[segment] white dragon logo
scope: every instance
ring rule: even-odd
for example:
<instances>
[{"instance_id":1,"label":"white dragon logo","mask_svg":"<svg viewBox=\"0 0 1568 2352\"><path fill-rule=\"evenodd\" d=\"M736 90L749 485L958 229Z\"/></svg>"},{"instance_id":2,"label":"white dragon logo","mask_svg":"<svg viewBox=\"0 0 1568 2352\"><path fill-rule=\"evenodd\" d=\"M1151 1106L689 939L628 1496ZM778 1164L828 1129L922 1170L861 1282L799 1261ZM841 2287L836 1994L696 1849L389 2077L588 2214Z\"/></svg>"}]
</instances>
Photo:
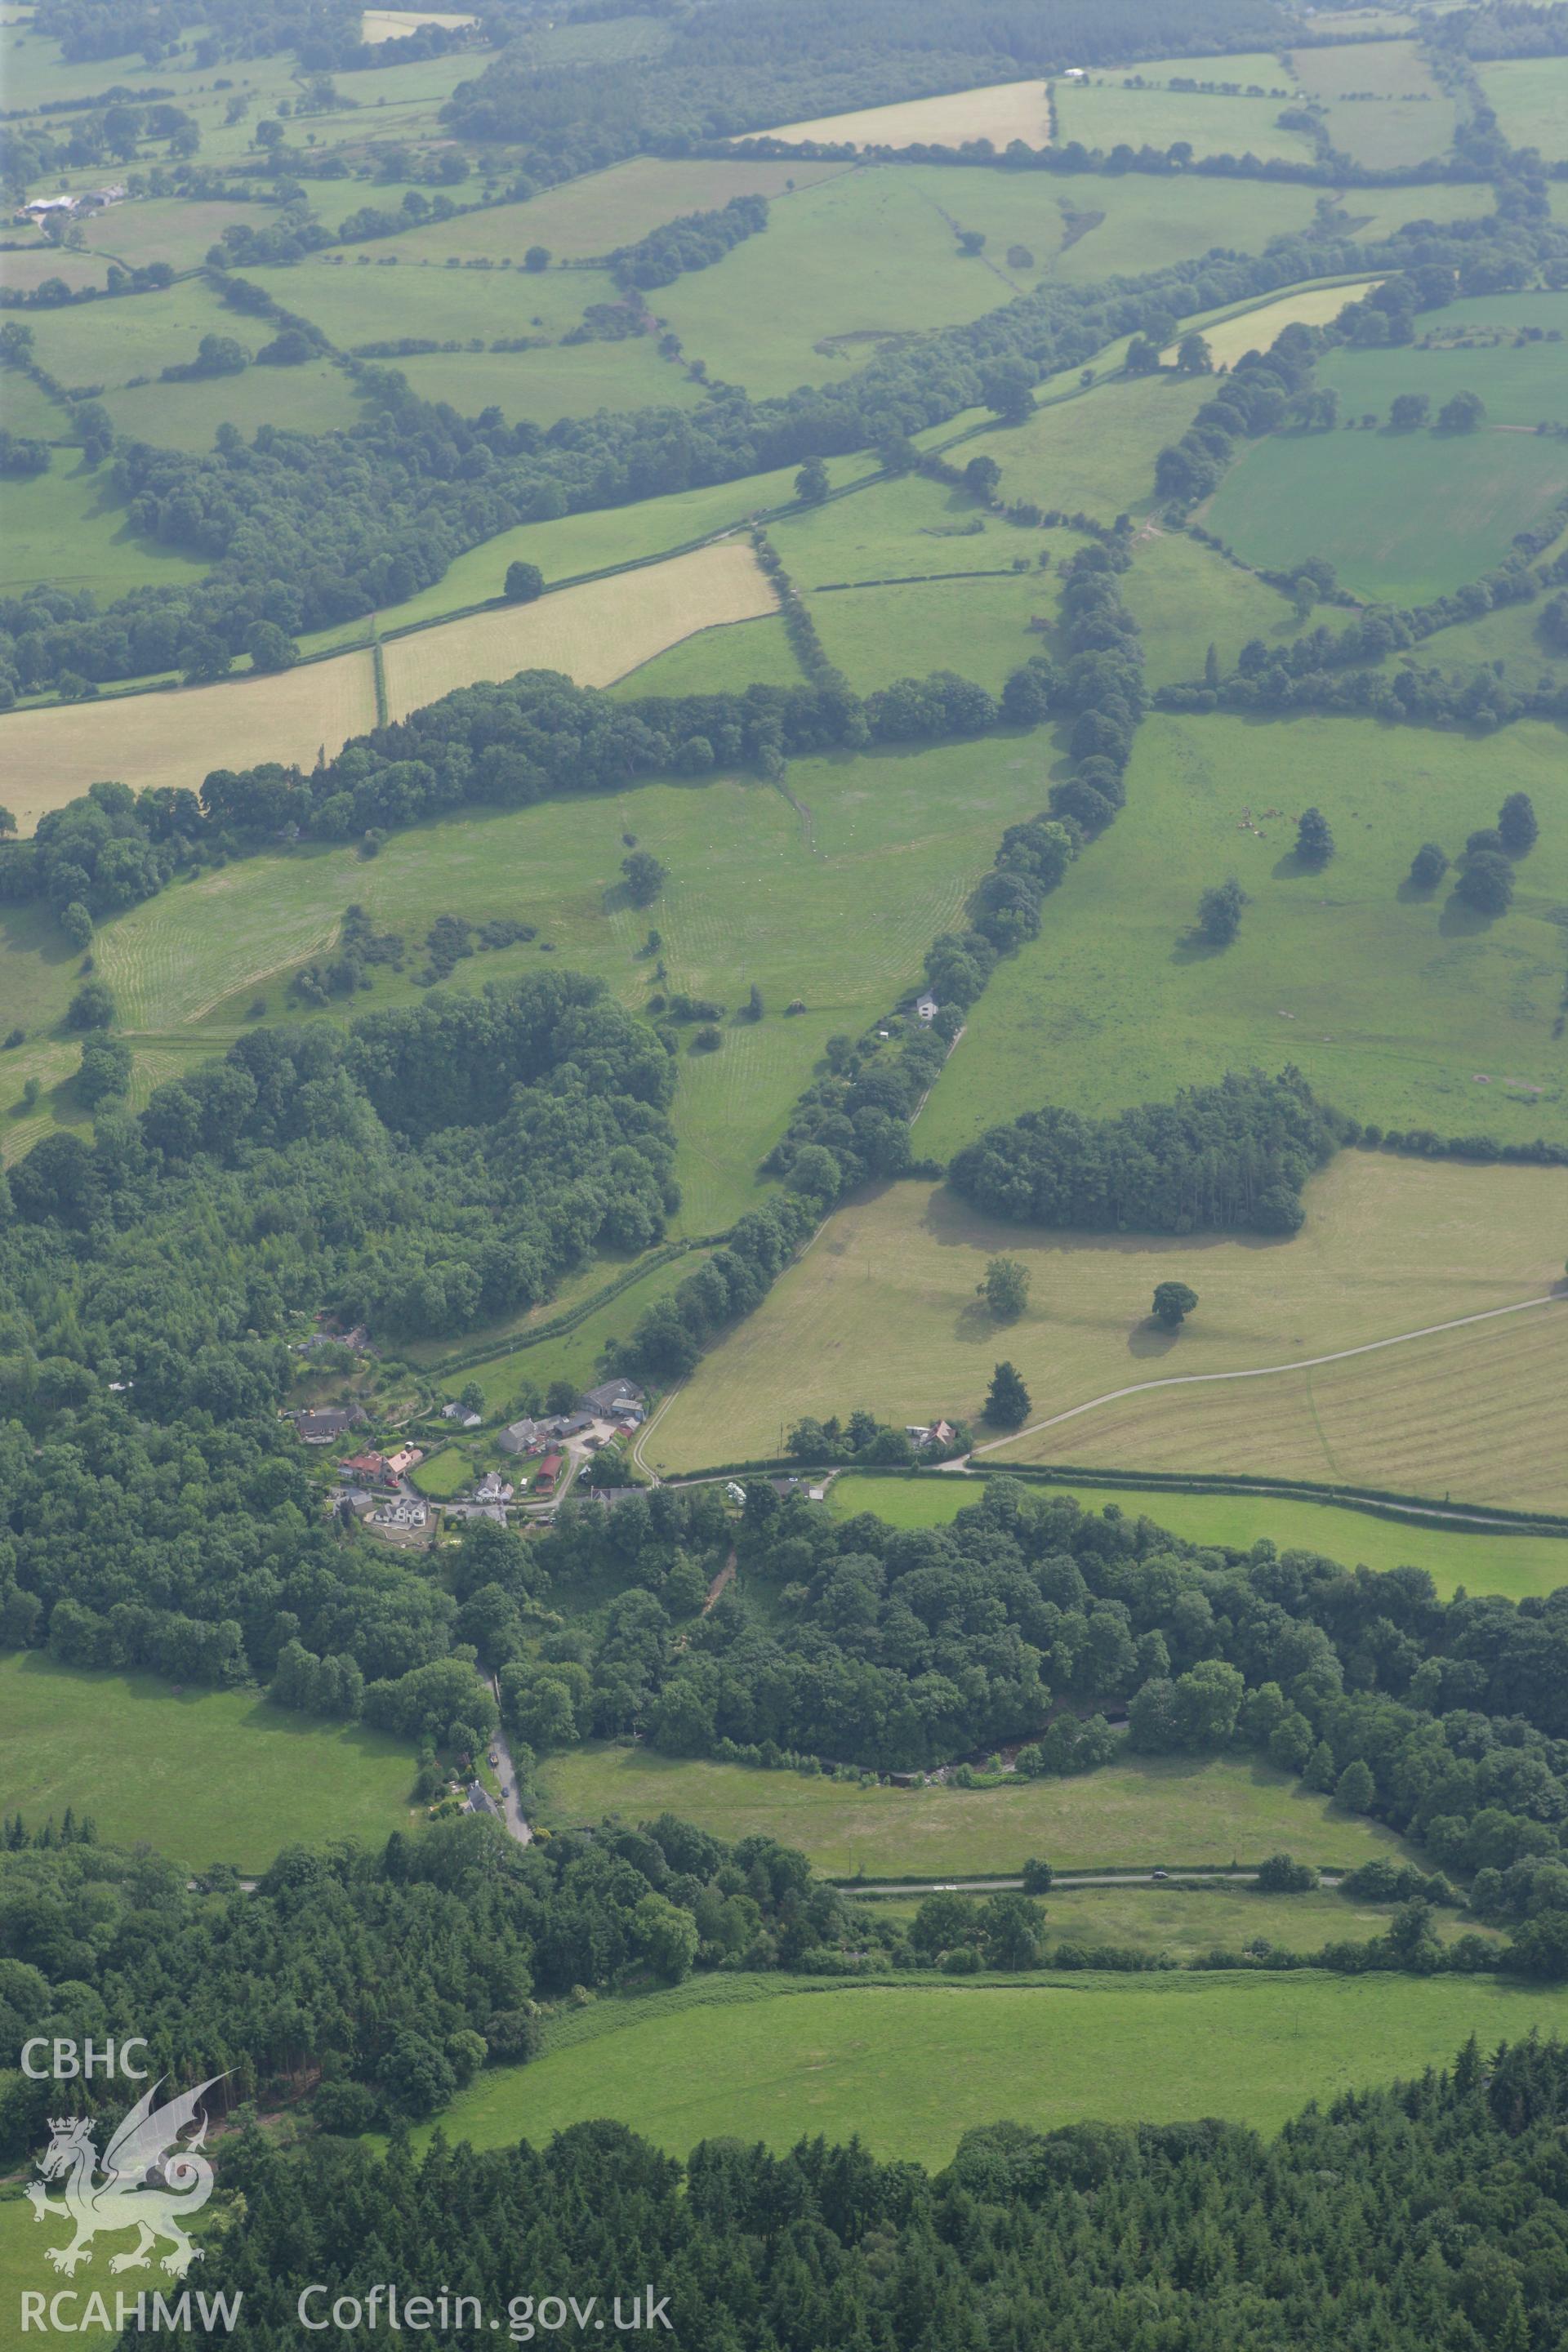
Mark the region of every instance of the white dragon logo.
<instances>
[{"instance_id":1,"label":"white dragon logo","mask_svg":"<svg viewBox=\"0 0 1568 2352\"><path fill-rule=\"evenodd\" d=\"M47 2248L47 2259L68 2276L91 2260L90 2242L98 2233L138 2230L138 2245L109 2262L111 2273L147 2266L160 2240L173 2247L160 2267L176 2278L204 2256L186 2235L185 2224L206 2202L214 2188L212 2166L201 2153L208 2122L204 2110L195 2136L182 2147L178 2137L195 2119L204 2095L221 2076L213 2077L160 2107L152 2105L161 2084L154 2084L120 2124L102 2159L100 2178L90 2117L50 2118L51 2141L37 2164L44 2180L31 2184L26 2192L37 2220L60 2218L73 2223L76 2235L68 2246ZM66 2179L62 2202L51 2202L44 2183Z\"/></svg>"}]
</instances>

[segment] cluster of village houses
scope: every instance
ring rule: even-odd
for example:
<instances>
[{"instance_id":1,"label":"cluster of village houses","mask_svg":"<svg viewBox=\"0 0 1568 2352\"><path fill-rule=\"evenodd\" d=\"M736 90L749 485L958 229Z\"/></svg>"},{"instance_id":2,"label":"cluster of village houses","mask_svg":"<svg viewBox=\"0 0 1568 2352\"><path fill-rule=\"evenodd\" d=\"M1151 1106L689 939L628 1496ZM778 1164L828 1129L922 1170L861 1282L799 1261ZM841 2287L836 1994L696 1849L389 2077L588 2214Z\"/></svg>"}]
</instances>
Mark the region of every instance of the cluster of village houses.
<instances>
[{"instance_id":1,"label":"cluster of village houses","mask_svg":"<svg viewBox=\"0 0 1568 2352\"><path fill-rule=\"evenodd\" d=\"M645 1392L637 1382L619 1377L584 1391L574 1412L514 1421L498 1434L499 1450L517 1462L515 1480L500 1466L482 1472L468 1494L447 1507L448 1517L481 1516L502 1521L519 1486L545 1500L555 1492L574 1450L587 1457L641 1425L647 1408ZM337 1463L350 1503L370 1503L369 1524L405 1531L425 1528L429 1516L427 1504L404 1483L425 1457L420 1447L406 1444L386 1453L367 1448L340 1455ZM303 1444L322 1447L341 1444L369 1421L363 1407L350 1405L304 1409L290 1416ZM482 1417L451 1402L442 1409L442 1417L468 1429L480 1426Z\"/></svg>"}]
</instances>

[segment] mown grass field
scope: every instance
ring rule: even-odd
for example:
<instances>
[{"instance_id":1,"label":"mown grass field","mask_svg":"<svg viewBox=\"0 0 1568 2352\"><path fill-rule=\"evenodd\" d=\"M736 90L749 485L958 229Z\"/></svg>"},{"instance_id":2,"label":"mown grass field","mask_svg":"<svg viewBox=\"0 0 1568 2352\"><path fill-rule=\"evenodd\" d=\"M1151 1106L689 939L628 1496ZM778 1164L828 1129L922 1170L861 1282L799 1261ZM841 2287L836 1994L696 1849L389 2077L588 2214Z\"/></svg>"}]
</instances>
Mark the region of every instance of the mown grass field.
<instances>
[{"instance_id":1,"label":"mown grass field","mask_svg":"<svg viewBox=\"0 0 1568 2352\"><path fill-rule=\"evenodd\" d=\"M215 766L275 760L312 764L322 743L331 756L350 736L374 726L375 709L372 659L368 650L264 677L245 677L208 686L14 711L0 719L0 757L15 762L12 806L24 834L33 831L40 814L80 794L97 779L114 779L134 788L166 783L195 790Z\"/></svg>"},{"instance_id":2,"label":"mown grass field","mask_svg":"<svg viewBox=\"0 0 1568 2352\"><path fill-rule=\"evenodd\" d=\"M1034 570L1042 551L1056 565L1065 561L1081 541L1074 535L1019 529L963 491L911 473L875 484L853 496L798 508L769 527L770 534L797 588L807 593L829 584L853 583L974 570L1003 572L1021 554ZM953 450L954 463L1007 446L1000 432L963 440ZM950 593L962 597L965 585L954 581ZM1054 593L1042 581L1041 595Z\"/></svg>"},{"instance_id":3,"label":"mown grass field","mask_svg":"<svg viewBox=\"0 0 1568 2352\"><path fill-rule=\"evenodd\" d=\"M255 227L263 216L255 205L216 198L202 200L176 197L152 197L118 205L88 217L83 228L89 252L121 262L129 269L165 261L180 272L204 264L208 248L220 241L225 228L237 224Z\"/></svg>"},{"instance_id":4,"label":"mown grass field","mask_svg":"<svg viewBox=\"0 0 1568 2352\"><path fill-rule=\"evenodd\" d=\"M1568 1307L1557 1303L1497 1322L1439 1335L1385 1351L1258 1382L1159 1391L1108 1406L986 1456L994 1466L1011 1458L1113 1464L1155 1471L1273 1474L1332 1484L1387 1486L1395 1491L1561 1514L1568 1506L1558 1402L1568 1378Z\"/></svg>"},{"instance_id":5,"label":"mown grass field","mask_svg":"<svg viewBox=\"0 0 1568 2352\"><path fill-rule=\"evenodd\" d=\"M1249 562L1285 571L1312 556L1329 560L1344 585L1362 597L1399 605L1421 604L1450 591L1503 561L1514 533L1537 521L1544 509L1568 492L1568 444L1485 425L1470 435L1289 431L1248 444L1198 518ZM1405 373L1405 387L1421 389L1415 355Z\"/></svg>"},{"instance_id":6,"label":"mown grass field","mask_svg":"<svg viewBox=\"0 0 1568 2352\"><path fill-rule=\"evenodd\" d=\"M542 244L557 262L595 259L682 215L721 207L736 195L760 193L773 203L852 168L845 163L639 157L546 190L525 202L486 206L448 222L427 225L375 248L397 252L401 260L484 259L520 267L529 247Z\"/></svg>"},{"instance_id":7,"label":"mown grass field","mask_svg":"<svg viewBox=\"0 0 1568 2352\"><path fill-rule=\"evenodd\" d=\"M595 2013L591 2029L524 2068L487 2072L442 2115L447 2137L482 2146L547 2136L584 2117L611 2115L682 2157L702 2137L732 2136L785 2149L803 2135L860 2138L874 2155L944 2165L965 2128L1005 2117L1046 2131L1086 2118L1125 2124L1224 2116L1272 2133L1305 2103L1447 2063L1471 2032L1486 2048L1568 2021L1568 1992L1490 1979L1179 1974L1084 1977L1017 1984L942 1982L773 1990L773 1980L732 1979Z\"/></svg>"},{"instance_id":8,"label":"mown grass field","mask_svg":"<svg viewBox=\"0 0 1568 2352\"><path fill-rule=\"evenodd\" d=\"M500 596L509 563L519 558L537 563L550 583L672 551L719 533L738 530L750 516L793 502L795 467L644 501L513 528L456 558L440 583L377 615L384 631L445 616ZM874 458L865 456L828 460L828 478L835 488L870 477L877 470ZM363 636L365 624L356 620L339 630L320 632L305 641L311 650L325 648L350 636Z\"/></svg>"},{"instance_id":9,"label":"mown grass field","mask_svg":"<svg viewBox=\"0 0 1568 2352\"><path fill-rule=\"evenodd\" d=\"M958 146L967 141L987 139L1000 151L1017 139L1037 150L1050 144L1049 112L1043 79L1031 79L787 123L761 135L805 142L897 147L920 143Z\"/></svg>"},{"instance_id":10,"label":"mown grass field","mask_svg":"<svg viewBox=\"0 0 1568 2352\"><path fill-rule=\"evenodd\" d=\"M1456 121L1455 102L1436 83L1419 47L1410 40L1393 40L1295 49L1290 58L1296 77L1308 95L1326 106L1326 130L1335 148L1365 166L1379 169L1405 168L1443 157L1451 148Z\"/></svg>"},{"instance_id":11,"label":"mown grass field","mask_svg":"<svg viewBox=\"0 0 1568 2352\"><path fill-rule=\"evenodd\" d=\"M1215 368L1230 368L1248 351L1267 352L1287 326L1298 323L1320 327L1333 320L1347 304L1360 299L1378 280L1367 279L1331 287L1310 288L1250 310L1203 330ZM1163 356L1168 363L1174 360L1178 345L1173 344Z\"/></svg>"},{"instance_id":12,"label":"mown grass field","mask_svg":"<svg viewBox=\"0 0 1568 2352\"><path fill-rule=\"evenodd\" d=\"M89 285L103 289L107 281L107 262L97 257L66 251L40 239L37 244L23 250L8 249L0 254L0 285L9 290L30 291L51 278L59 278L75 291ZM27 380L10 371L5 385L6 410Z\"/></svg>"},{"instance_id":13,"label":"mown grass field","mask_svg":"<svg viewBox=\"0 0 1568 2352\"><path fill-rule=\"evenodd\" d=\"M1108 525L1122 511L1136 512L1153 502L1155 458L1165 443L1179 440L1212 389L1204 378L1180 378L1168 372L1144 378L1115 379L1080 395L1041 407L1026 425L987 436L979 446L996 460L1003 473L999 494L1004 500L1030 499L1046 509L1085 513Z\"/></svg>"},{"instance_id":14,"label":"mown grass field","mask_svg":"<svg viewBox=\"0 0 1568 2352\"><path fill-rule=\"evenodd\" d=\"M1486 1169L1342 1154L1310 1184L1304 1229L1286 1243L1255 1237L1097 1235L1010 1224L976 1216L946 1190L910 1181L845 1205L752 1316L708 1354L652 1429L644 1454L656 1468L690 1468L776 1453L780 1423L865 1407L895 1424L978 1414L995 1360L1012 1360L1031 1391L1033 1424L1136 1384L1300 1361L1547 1294L1561 1276L1560 1240L1568 1179L1555 1171ZM1013 1457L1133 1468L1272 1472L1422 1493L1432 1487L1381 1458L1398 1431L1384 1418L1360 1439L1357 1465L1296 1466L1277 1459L1263 1423L1280 1382L1262 1380L1139 1396L1089 1411L1009 1449ZM1500 1360L1521 1366L1510 1391L1521 1433L1506 1460L1495 1457L1488 1493L1442 1475L1435 1493L1538 1508L1568 1488L1561 1448L1534 1462L1551 1407L1530 1400L1552 1366L1530 1355L1528 1317L1457 1333L1449 1393L1436 1398L1456 1444L1473 1407L1463 1366L1486 1332L1501 1330ZM1183 1463L1173 1444L1151 1456L1142 1433L1149 1412L1198 1411L1171 1398L1197 1399L1226 1439L1224 1461L1207 1445ZM1015 1254L1032 1273L1031 1302L1017 1322L1000 1326L975 1295L988 1256ZM1152 1286L1167 1277L1188 1282L1201 1306L1174 1338L1149 1323ZM1403 1349L1356 1359L1373 1391L1393 1381ZM1568 1338L1568 1311L1542 1309L1560 1348ZM1530 1493L1500 1491L1527 1476Z\"/></svg>"},{"instance_id":15,"label":"mown grass field","mask_svg":"<svg viewBox=\"0 0 1568 2352\"><path fill-rule=\"evenodd\" d=\"M1551 1034L1563 991L1563 935L1554 911L1568 895L1568 841L1550 826L1517 870L1514 907L1494 921L1410 889L1405 877L1415 846L1430 837L1457 856L1472 828L1490 824L1505 794L1522 787L1543 811L1555 806L1562 746L1554 729L1526 721L1488 739L1313 715L1270 722L1151 715L1141 730L1129 775L1128 807L1076 866L1047 908L1041 937L998 968L921 1118L921 1150L943 1159L986 1127L1047 1101L1105 1113L1235 1069L1297 1063L1331 1102L1363 1120L1521 1140L1568 1133L1562 1048ZM1253 899L1231 949L1214 953L1189 938L1201 891L1232 873ZM1292 856L1295 814L1310 803L1325 811L1338 853L1321 875L1299 871Z\"/></svg>"},{"instance_id":16,"label":"mown grass field","mask_svg":"<svg viewBox=\"0 0 1568 2352\"><path fill-rule=\"evenodd\" d=\"M116 496L107 467L90 470L76 448L55 448L47 474L0 479L0 589L11 594L40 583L73 590L90 590L106 603L135 588L153 585L179 586L205 576L207 564L132 530L124 502ZM67 427L63 412L46 403L32 383L21 379L22 393L34 396L12 409L11 392L19 380L9 375L4 382L8 430L58 436ZM7 778L8 791L29 781L23 775Z\"/></svg>"},{"instance_id":17,"label":"mown grass field","mask_svg":"<svg viewBox=\"0 0 1568 2352\"><path fill-rule=\"evenodd\" d=\"M1496 111L1503 134L1514 146L1537 148L1547 162L1568 157L1568 57L1531 57L1478 64L1477 71L1486 100Z\"/></svg>"},{"instance_id":18,"label":"mown grass field","mask_svg":"<svg viewBox=\"0 0 1568 2352\"><path fill-rule=\"evenodd\" d=\"M538 1769L547 1824L587 1823L613 1811L633 1823L669 1811L725 1840L763 1833L805 1853L825 1875L869 1879L1016 1874L1032 1854L1060 1869L1223 1866L1256 1863L1282 1849L1305 1861L1349 1869L1375 1853L1403 1854L1407 1849L1382 1824L1351 1815L1267 1763L1239 1758L1131 1757L1079 1778L1029 1781L1011 1776L993 1788L863 1786L746 1766L668 1758L645 1748L597 1744L551 1756Z\"/></svg>"},{"instance_id":19,"label":"mown grass field","mask_svg":"<svg viewBox=\"0 0 1568 2352\"><path fill-rule=\"evenodd\" d=\"M1312 142L1305 131L1283 128L1278 123L1283 102L1276 100L1196 94L1157 88L1128 89L1116 75L1104 75L1082 83L1057 82L1055 89L1058 144L1077 141L1086 147L1108 152L1121 143L1137 150L1146 145L1163 152L1177 142L1188 142L1198 158L1224 154L1304 162L1312 161ZM1286 79L1277 68L1275 79Z\"/></svg>"},{"instance_id":20,"label":"mown grass field","mask_svg":"<svg viewBox=\"0 0 1568 2352\"><path fill-rule=\"evenodd\" d=\"M414 1763L408 1748L380 1732L331 1726L272 1706L257 1691L184 1690L150 1675L72 1672L37 1652L0 1655L0 1812L21 1813L31 1827L70 1808L93 1817L100 1841L130 1845L142 1840L176 1862L195 1868L222 1860L251 1873L265 1868L283 1845L347 1836L377 1843L409 1820Z\"/></svg>"},{"instance_id":21,"label":"mown grass field","mask_svg":"<svg viewBox=\"0 0 1568 2352\"><path fill-rule=\"evenodd\" d=\"M389 264L381 240L283 268L263 268L245 272L285 307L319 325L339 349L349 351L363 342L413 336L438 341L482 338L484 342L534 334L557 338L579 321L589 302L618 299L618 291L608 274L582 269L544 271L449 269L434 262Z\"/></svg>"},{"instance_id":22,"label":"mown grass field","mask_svg":"<svg viewBox=\"0 0 1568 2352\"><path fill-rule=\"evenodd\" d=\"M1281 1550L1300 1549L1380 1571L1411 1564L1427 1570L1440 1597L1448 1598L1461 1586L1468 1594L1495 1593L1514 1601L1547 1594L1568 1583L1568 1542L1555 1538L1426 1528L1332 1505L1268 1496L1197 1495L1095 1486L1074 1480L1069 1486L1029 1488L1032 1494L1070 1493L1087 1509L1116 1508L1130 1519L1142 1517L1194 1543L1245 1549L1265 1537ZM952 1476L902 1481L847 1474L834 1480L829 1505L836 1518L868 1512L897 1527L944 1526L976 1499L973 1482Z\"/></svg>"},{"instance_id":23,"label":"mown grass field","mask_svg":"<svg viewBox=\"0 0 1568 2352\"><path fill-rule=\"evenodd\" d=\"M749 540L738 538L658 564L561 592L536 601L449 623L394 640L383 651L390 715L396 719L461 686L531 669L562 670L582 685L605 685L694 632L777 612L777 597L755 561Z\"/></svg>"},{"instance_id":24,"label":"mown grass field","mask_svg":"<svg viewBox=\"0 0 1568 2352\"><path fill-rule=\"evenodd\" d=\"M1194 177L1173 180L1143 176L1050 175L1047 182L1066 215L1073 236L1052 267L1051 275L1074 285L1119 274L1140 274L1243 240L1248 249L1260 250L1272 236L1303 229L1312 218L1312 191L1302 185L1248 182L1245 225L1238 223L1233 183Z\"/></svg>"},{"instance_id":25,"label":"mown grass field","mask_svg":"<svg viewBox=\"0 0 1568 2352\"><path fill-rule=\"evenodd\" d=\"M29 2292L48 2296L61 2290L61 2276L47 2261L46 2249L62 2243L59 2229L41 2227L17 2180L16 2193L0 2194L0 2311L20 2337L23 2293ZM88 2318L86 2288L79 2304L61 2305L62 2314L71 2314L73 2332L79 2340L108 2345L121 2341L121 2332L111 2321L115 2307L111 2287L107 2299L111 2324L102 2327ZM118 2233L111 2244L116 2254L136 2242L128 2231ZM135 2288L128 2277L118 2283L134 2296ZM169 2287L162 2273L155 2273L159 2284ZM140 2273L140 2283L146 2284L149 2273Z\"/></svg>"}]
</instances>

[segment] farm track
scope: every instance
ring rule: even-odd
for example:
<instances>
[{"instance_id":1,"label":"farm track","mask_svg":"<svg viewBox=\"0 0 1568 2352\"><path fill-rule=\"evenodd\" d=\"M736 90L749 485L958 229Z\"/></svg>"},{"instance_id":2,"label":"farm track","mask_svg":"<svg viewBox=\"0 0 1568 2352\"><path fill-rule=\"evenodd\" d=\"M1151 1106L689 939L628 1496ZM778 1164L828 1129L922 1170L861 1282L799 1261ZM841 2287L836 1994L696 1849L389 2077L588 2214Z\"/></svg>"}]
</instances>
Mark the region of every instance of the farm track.
<instances>
[{"instance_id":1,"label":"farm track","mask_svg":"<svg viewBox=\"0 0 1568 2352\"><path fill-rule=\"evenodd\" d=\"M970 1459L1021 1441L1121 1399L1149 1391L1268 1378L1298 1372L1373 1353L1452 1330L1542 1307L1564 1303L1566 1295L1560 1290L1497 1308L1493 1308L1319 1356L1282 1364L1209 1373L1175 1376L1131 1384L1108 1392L973 1449Z\"/></svg>"}]
</instances>

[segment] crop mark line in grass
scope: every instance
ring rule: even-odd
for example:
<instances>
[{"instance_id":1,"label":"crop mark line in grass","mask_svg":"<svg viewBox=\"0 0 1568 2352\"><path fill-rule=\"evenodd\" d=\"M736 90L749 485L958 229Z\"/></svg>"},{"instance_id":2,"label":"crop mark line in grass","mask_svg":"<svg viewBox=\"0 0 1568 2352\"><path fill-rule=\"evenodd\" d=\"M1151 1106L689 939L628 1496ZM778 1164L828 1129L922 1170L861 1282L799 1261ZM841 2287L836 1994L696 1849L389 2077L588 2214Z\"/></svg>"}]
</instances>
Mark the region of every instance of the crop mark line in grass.
<instances>
[{"instance_id":1,"label":"crop mark line in grass","mask_svg":"<svg viewBox=\"0 0 1568 2352\"><path fill-rule=\"evenodd\" d=\"M1133 1384L1106 1393L1020 1430L971 1449L973 1455L983 1454L1033 1435L1123 1398L1158 1389L1265 1378L1305 1370L1535 1307L1564 1303L1565 1293L1554 1292L1504 1307L1477 1313L1308 1360L1268 1367L1164 1378Z\"/></svg>"}]
</instances>

